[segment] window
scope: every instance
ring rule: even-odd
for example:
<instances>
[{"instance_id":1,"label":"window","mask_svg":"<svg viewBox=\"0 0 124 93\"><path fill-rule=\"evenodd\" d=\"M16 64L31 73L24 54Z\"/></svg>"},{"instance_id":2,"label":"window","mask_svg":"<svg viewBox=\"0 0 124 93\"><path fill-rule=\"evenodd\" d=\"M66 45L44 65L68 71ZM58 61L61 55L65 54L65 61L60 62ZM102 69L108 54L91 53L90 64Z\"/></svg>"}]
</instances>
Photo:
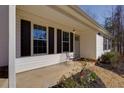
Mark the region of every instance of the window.
<instances>
[{"instance_id":1,"label":"window","mask_svg":"<svg viewBox=\"0 0 124 93\"><path fill-rule=\"evenodd\" d=\"M49 30L49 35L48 33L49 37L49 52L47 53L52 54L54 53L54 28L50 27L48 28Z\"/></svg>"},{"instance_id":2,"label":"window","mask_svg":"<svg viewBox=\"0 0 124 93\"><path fill-rule=\"evenodd\" d=\"M70 52L73 52L73 33L71 31L70 36Z\"/></svg>"},{"instance_id":3,"label":"window","mask_svg":"<svg viewBox=\"0 0 124 93\"><path fill-rule=\"evenodd\" d=\"M34 45L33 50L34 54L48 53L47 52L47 43L46 45L47 40L46 35L47 35L46 31L46 27L37 25L34 25L33 34L34 41L33 44L34 44L33 47Z\"/></svg>"},{"instance_id":4,"label":"window","mask_svg":"<svg viewBox=\"0 0 124 93\"><path fill-rule=\"evenodd\" d=\"M69 33L67 32L63 32L63 52L69 52Z\"/></svg>"},{"instance_id":5,"label":"window","mask_svg":"<svg viewBox=\"0 0 124 93\"><path fill-rule=\"evenodd\" d=\"M62 31L59 29L57 29L57 53L61 53L62 51Z\"/></svg>"},{"instance_id":6,"label":"window","mask_svg":"<svg viewBox=\"0 0 124 93\"><path fill-rule=\"evenodd\" d=\"M103 50L107 50L107 39L105 37L103 40Z\"/></svg>"},{"instance_id":7,"label":"window","mask_svg":"<svg viewBox=\"0 0 124 93\"><path fill-rule=\"evenodd\" d=\"M112 42L110 38L108 41L108 49L111 49Z\"/></svg>"}]
</instances>

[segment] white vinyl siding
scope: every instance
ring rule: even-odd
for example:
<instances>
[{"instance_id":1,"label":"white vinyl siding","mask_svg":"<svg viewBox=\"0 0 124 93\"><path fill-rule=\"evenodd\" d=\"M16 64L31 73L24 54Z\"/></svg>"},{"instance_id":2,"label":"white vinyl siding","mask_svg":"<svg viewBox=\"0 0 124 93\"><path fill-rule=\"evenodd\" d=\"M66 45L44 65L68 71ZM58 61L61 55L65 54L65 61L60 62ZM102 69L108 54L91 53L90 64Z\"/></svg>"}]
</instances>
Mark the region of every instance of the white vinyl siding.
<instances>
[{"instance_id":1,"label":"white vinyl siding","mask_svg":"<svg viewBox=\"0 0 124 93\"><path fill-rule=\"evenodd\" d=\"M27 12L22 11L17 9L16 16L17 16L16 19L16 26L17 24L16 33L16 58L17 56L16 61L16 72L20 72L28 70L35 69L37 68L46 66L55 64L63 62L65 62L67 58L66 53L54 54L48 54L48 46L47 49L47 54L37 55L33 56L33 48L31 48L31 50L32 56L28 57L20 57L20 20L22 19L31 21L31 33L33 36L33 25L36 24L38 25L45 26L47 29L49 26L54 27L55 31L55 33L57 29L61 29L68 32L72 32L72 28L66 27L60 24L52 22L51 21L35 15L31 14ZM33 38L31 35L31 47L33 47ZM55 52L57 48L56 39L54 44L55 48ZM69 52L69 56L73 57L73 52ZM47 47L48 45L49 40L47 43ZM55 38L57 37L55 34ZM48 39L48 34L47 37Z\"/></svg>"},{"instance_id":2,"label":"white vinyl siding","mask_svg":"<svg viewBox=\"0 0 124 93\"><path fill-rule=\"evenodd\" d=\"M104 36L98 34L96 35L96 59L99 58L103 54L106 52L109 52L111 50L111 48L109 48L109 42L108 39L106 39L106 38L104 39ZM105 40L105 41L104 41Z\"/></svg>"}]
</instances>

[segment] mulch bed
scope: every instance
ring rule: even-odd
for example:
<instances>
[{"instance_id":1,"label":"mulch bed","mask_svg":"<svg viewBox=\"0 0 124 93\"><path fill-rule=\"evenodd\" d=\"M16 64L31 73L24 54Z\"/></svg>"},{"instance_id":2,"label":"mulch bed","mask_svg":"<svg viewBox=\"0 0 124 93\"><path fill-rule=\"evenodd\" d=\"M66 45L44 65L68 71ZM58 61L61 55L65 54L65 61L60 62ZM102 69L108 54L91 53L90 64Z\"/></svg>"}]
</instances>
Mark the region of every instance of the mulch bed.
<instances>
[{"instance_id":1,"label":"mulch bed","mask_svg":"<svg viewBox=\"0 0 124 93\"><path fill-rule=\"evenodd\" d=\"M52 88L105 88L105 85L104 84L98 76L96 76L96 79L90 82L86 83L83 82L83 84L80 80L80 73L78 73L74 75L69 78L65 79L65 80L60 82L56 85L52 86ZM88 73L92 71L88 70L87 69ZM74 87L75 82L76 80L76 84ZM66 86L65 84L66 82ZM84 78L84 80L85 80L85 79ZM67 84L68 84L68 85L67 86Z\"/></svg>"},{"instance_id":2,"label":"mulch bed","mask_svg":"<svg viewBox=\"0 0 124 93\"><path fill-rule=\"evenodd\" d=\"M78 59L77 60L77 61L81 61L92 62L96 62L96 60L95 59L87 58L80 58Z\"/></svg>"}]
</instances>

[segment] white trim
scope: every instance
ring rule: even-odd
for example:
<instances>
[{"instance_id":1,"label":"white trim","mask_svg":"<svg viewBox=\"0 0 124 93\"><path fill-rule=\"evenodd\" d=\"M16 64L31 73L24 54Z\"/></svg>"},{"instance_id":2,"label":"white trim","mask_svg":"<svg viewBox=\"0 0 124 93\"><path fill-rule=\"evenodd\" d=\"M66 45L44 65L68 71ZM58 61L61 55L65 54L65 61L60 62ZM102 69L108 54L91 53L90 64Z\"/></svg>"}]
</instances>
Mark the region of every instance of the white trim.
<instances>
[{"instance_id":1,"label":"white trim","mask_svg":"<svg viewBox=\"0 0 124 93\"><path fill-rule=\"evenodd\" d=\"M57 30L58 29L54 28L54 54L57 54Z\"/></svg>"},{"instance_id":2,"label":"white trim","mask_svg":"<svg viewBox=\"0 0 124 93\"><path fill-rule=\"evenodd\" d=\"M31 56L35 55L34 54L33 50L34 52L34 47L33 49L34 45L33 47L34 40L33 35L33 27L34 29L33 25L34 25L30 20L31 24Z\"/></svg>"},{"instance_id":3,"label":"white trim","mask_svg":"<svg viewBox=\"0 0 124 93\"><path fill-rule=\"evenodd\" d=\"M74 55L72 56L76 57L74 56L75 54L75 32L73 32L73 49Z\"/></svg>"},{"instance_id":4,"label":"white trim","mask_svg":"<svg viewBox=\"0 0 124 93\"><path fill-rule=\"evenodd\" d=\"M16 54L15 56L16 50L16 46L15 48L16 44L16 38L15 40L16 32L15 30L16 26L15 28L16 24L15 21L16 23L16 6L12 5L10 6L9 7L9 87L14 88L16 87L16 80L15 65L15 60Z\"/></svg>"},{"instance_id":5,"label":"white trim","mask_svg":"<svg viewBox=\"0 0 124 93\"><path fill-rule=\"evenodd\" d=\"M47 56L49 53L49 32L48 34L49 30L48 27L50 26L45 26L46 28L46 50L47 48L46 52Z\"/></svg>"},{"instance_id":6,"label":"white trim","mask_svg":"<svg viewBox=\"0 0 124 93\"><path fill-rule=\"evenodd\" d=\"M61 28L61 53L63 53L63 30Z\"/></svg>"},{"instance_id":7,"label":"white trim","mask_svg":"<svg viewBox=\"0 0 124 93\"><path fill-rule=\"evenodd\" d=\"M70 49L70 31L69 34L69 52L71 52Z\"/></svg>"}]
</instances>

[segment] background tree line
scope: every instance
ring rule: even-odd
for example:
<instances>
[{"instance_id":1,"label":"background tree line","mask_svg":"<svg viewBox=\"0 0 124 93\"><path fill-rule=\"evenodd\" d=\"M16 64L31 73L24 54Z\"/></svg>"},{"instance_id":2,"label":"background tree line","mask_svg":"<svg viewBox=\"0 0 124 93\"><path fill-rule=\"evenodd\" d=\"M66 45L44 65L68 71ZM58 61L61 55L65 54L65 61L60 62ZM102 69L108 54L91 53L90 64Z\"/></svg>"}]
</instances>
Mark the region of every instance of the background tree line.
<instances>
[{"instance_id":1,"label":"background tree line","mask_svg":"<svg viewBox=\"0 0 124 93\"><path fill-rule=\"evenodd\" d=\"M113 50L118 52L123 55L124 55L124 6L118 5L119 6L115 6L115 8L112 8L112 12L110 17L105 18L105 23L104 27L112 34L112 46Z\"/></svg>"}]
</instances>

